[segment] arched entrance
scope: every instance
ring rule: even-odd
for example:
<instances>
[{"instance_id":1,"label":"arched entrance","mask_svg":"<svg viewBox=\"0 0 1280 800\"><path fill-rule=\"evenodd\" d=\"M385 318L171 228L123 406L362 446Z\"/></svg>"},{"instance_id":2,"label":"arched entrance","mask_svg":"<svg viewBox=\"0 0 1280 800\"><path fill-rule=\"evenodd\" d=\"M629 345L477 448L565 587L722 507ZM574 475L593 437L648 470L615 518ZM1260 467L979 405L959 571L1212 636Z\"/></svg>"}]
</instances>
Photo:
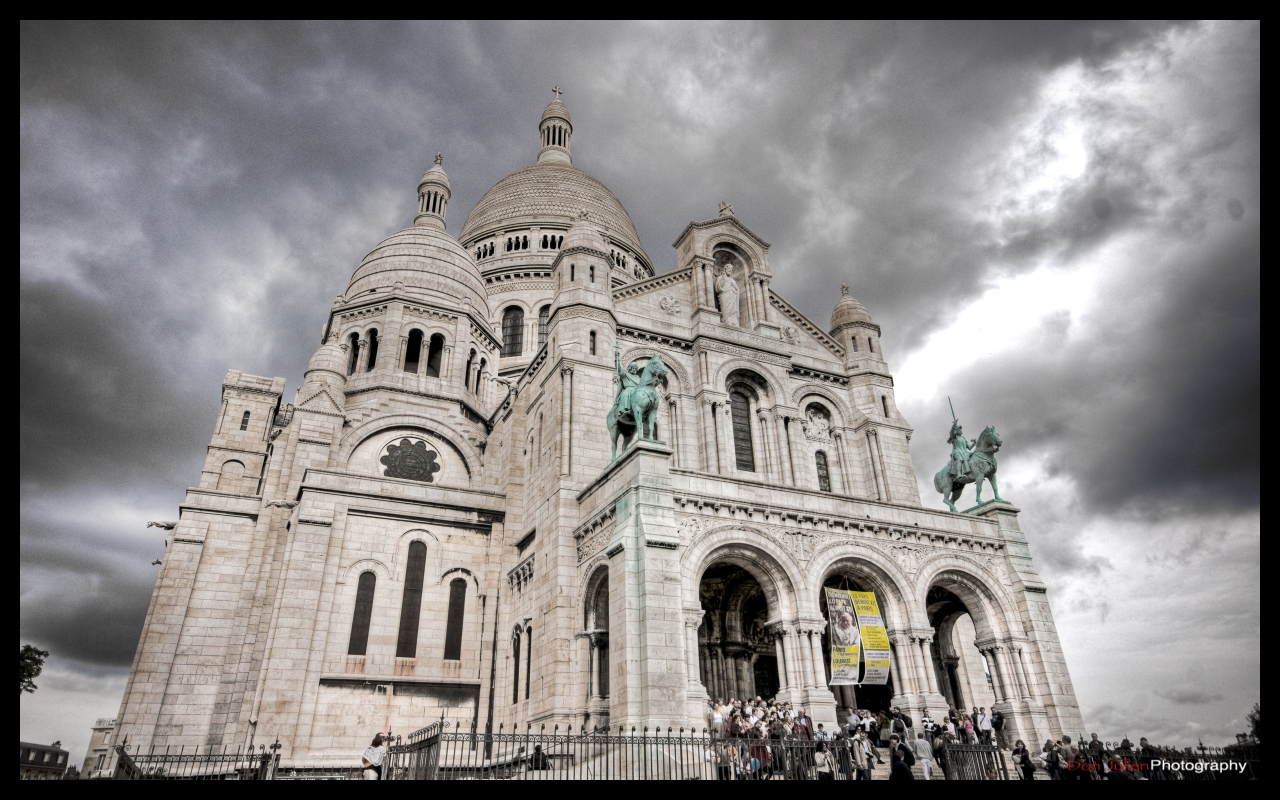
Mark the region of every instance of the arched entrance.
<instances>
[{"instance_id":1,"label":"arched entrance","mask_svg":"<svg viewBox=\"0 0 1280 800\"><path fill-rule=\"evenodd\" d=\"M583 632L579 635L585 645L585 660L587 693L583 724L590 729L609 727L609 704L611 671L609 637L610 620L609 597L609 575L607 567L600 567L591 576L585 594Z\"/></svg>"},{"instance_id":2,"label":"arched entrance","mask_svg":"<svg viewBox=\"0 0 1280 800\"><path fill-rule=\"evenodd\" d=\"M703 573L699 586L699 599L704 615L698 631L700 677L710 697L720 699L742 699L758 696L768 699L776 694L780 685L774 638L767 629L771 611L766 593L754 575L737 564L722 561L711 566Z\"/></svg>"},{"instance_id":3,"label":"arched entrance","mask_svg":"<svg viewBox=\"0 0 1280 800\"><path fill-rule=\"evenodd\" d=\"M887 684L880 685L830 686L838 709L864 709L877 713L881 711L888 712L898 691L891 676ZM853 591L870 591L876 593L878 602L883 606L885 599L875 586L853 575L853 571L848 568L831 573L823 582L823 588L832 588ZM829 628L822 634L822 652L826 678L830 680L830 637ZM829 620L825 590L819 595L819 607L824 619Z\"/></svg>"},{"instance_id":4,"label":"arched entrance","mask_svg":"<svg viewBox=\"0 0 1280 800\"><path fill-rule=\"evenodd\" d=\"M994 680L990 665L975 643L978 636L974 620L966 603L955 593L945 586L935 584L928 592L926 602L930 625L934 628L933 668L945 698L950 707L962 712L978 707L990 708L996 702Z\"/></svg>"}]
</instances>

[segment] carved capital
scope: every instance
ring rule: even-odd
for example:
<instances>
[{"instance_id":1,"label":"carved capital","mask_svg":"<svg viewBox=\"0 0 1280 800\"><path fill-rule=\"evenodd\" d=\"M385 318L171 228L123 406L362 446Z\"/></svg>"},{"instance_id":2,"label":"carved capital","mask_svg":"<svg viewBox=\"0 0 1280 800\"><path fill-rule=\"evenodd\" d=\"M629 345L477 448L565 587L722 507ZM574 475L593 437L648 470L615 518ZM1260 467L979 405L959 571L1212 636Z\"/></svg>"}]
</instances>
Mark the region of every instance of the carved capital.
<instances>
[{"instance_id":1,"label":"carved capital","mask_svg":"<svg viewBox=\"0 0 1280 800\"><path fill-rule=\"evenodd\" d=\"M562 377L566 378L572 375L573 371L573 366L567 364L561 366L560 371Z\"/></svg>"}]
</instances>

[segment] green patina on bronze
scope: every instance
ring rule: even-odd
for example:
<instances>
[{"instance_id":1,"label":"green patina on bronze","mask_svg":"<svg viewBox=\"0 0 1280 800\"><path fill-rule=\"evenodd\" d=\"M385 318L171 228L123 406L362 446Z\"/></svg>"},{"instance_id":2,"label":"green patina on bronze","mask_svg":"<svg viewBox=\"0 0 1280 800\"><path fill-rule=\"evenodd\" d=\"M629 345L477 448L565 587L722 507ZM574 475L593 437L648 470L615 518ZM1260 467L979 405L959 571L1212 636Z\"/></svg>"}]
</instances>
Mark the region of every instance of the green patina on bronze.
<instances>
[{"instance_id":1,"label":"green patina on bronze","mask_svg":"<svg viewBox=\"0 0 1280 800\"><path fill-rule=\"evenodd\" d=\"M659 398L656 385L666 383L667 370L660 355L655 354L642 368L633 360L624 371L621 366L619 349L615 345L615 367L618 382L615 400L606 420L610 435L611 447L611 461L617 458L617 438L623 436L623 450L629 447L638 432L643 439L655 440L656 419L659 406Z\"/></svg>"},{"instance_id":2,"label":"green patina on bronze","mask_svg":"<svg viewBox=\"0 0 1280 800\"><path fill-rule=\"evenodd\" d=\"M981 487L984 479L990 482L996 501L1001 501L996 480L997 466L996 453L1002 445L1002 440L993 426L987 426L976 440L966 440L961 425L953 413L953 423L947 441L953 447L948 465L935 475L935 487L943 496L944 502L952 512L958 512L954 502L959 499L966 484L976 483L976 502L981 505Z\"/></svg>"}]
</instances>

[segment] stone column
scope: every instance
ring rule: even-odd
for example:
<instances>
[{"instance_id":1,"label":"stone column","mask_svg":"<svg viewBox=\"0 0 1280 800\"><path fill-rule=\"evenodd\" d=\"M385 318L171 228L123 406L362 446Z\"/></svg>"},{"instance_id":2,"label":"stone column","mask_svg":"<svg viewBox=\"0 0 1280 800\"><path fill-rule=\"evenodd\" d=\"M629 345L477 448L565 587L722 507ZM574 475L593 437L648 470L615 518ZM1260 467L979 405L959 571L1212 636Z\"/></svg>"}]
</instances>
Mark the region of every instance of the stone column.
<instances>
[{"instance_id":1,"label":"stone column","mask_svg":"<svg viewBox=\"0 0 1280 800\"><path fill-rule=\"evenodd\" d=\"M763 318L765 322L773 322L773 313L771 309L769 283L768 279L762 278L760 282L761 284L761 291L763 299Z\"/></svg>"},{"instance_id":2,"label":"stone column","mask_svg":"<svg viewBox=\"0 0 1280 800\"><path fill-rule=\"evenodd\" d=\"M841 494L848 495L853 495L850 483L847 464L847 460L844 453L844 446L843 435L840 430L834 429L831 432L834 447L830 448L835 451L835 455L840 475L840 481L839 485Z\"/></svg>"},{"instance_id":3,"label":"stone column","mask_svg":"<svg viewBox=\"0 0 1280 800\"><path fill-rule=\"evenodd\" d=\"M779 471L782 482L787 486L795 486L795 481L789 465L787 438L783 413L775 409L773 414L775 423L776 437L778 445Z\"/></svg>"},{"instance_id":4,"label":"stone column","mask_svg":"<svg viewBox=\"0 0 1280 800\"><path fill-rule=\"evenodd\" d=\"M698 656L698 628L705 612L700 609L685 609L685 615L688 679L688 686L690 694L694 696L707 694L706 689L701 684Z\"/></svg>"},{"instance_id":5,"label":"stone column","mask_svg":"<svg viewBox=\"0 0 1280 800\"><path fill-rule=\"evenodd\" d=\"M810 631L810 639L813 653L815 672L815 686L818 688L827 688L826 672L821 645L821 630Z\"/></svg>"},{"instance_id":6,"label":"stone column","mask_svg":"<svg viewBox=\"0 0 1280 800\"><path fill-rule=\"evenodd\" d=\"M1036 692L1026 667L1024 651L1022 647L1018 646L1015 651L1016 662L1022 676L1025 694L1022 696L1032 699L1036 699Z\"/></svg>"},{"instance_id":7,"label":"stone column","mask_svg":"<svg viewBox=\"0 0 1280 800\"><path fill-rule=\"evenodd\" d=\"M720 469L719 464L719 448L714 404L711 400L704 398L702 402L704 413L701 428L702 437L703 469L709 472L718 473Z\"/></svg>"},{"instance_id":8,"label":"stone column","mask_svg":"<svg viewBox=\"0 0 1280 800\"><path fill-rule=\"evenodd\" d=\"M362 372L366 371L366 364L365 360L367 356L369 340L363 337L358 340L357 348L356 367L352 375L357 375Z\"/></svg>"},{"instance_id":9,"label":"stone column","mask_svg":"<svg viewBox=\"0 0 1280 800\"><path fill-rule=\"evenodd\" d=\"M799 433L795 430L798 426L798 417L788 415L788 424L786 425L788 449L788 459L792 480L792 485L798 487L799 481L799 475L796 465L798 460L797 455L797 449L799 446L796 440Z\"/></svg>"},{"instance_id":10,"label":"stone column","mask_svg":"<svg viewBox=\"0 0 1280 800\"><path fill-rule=\"evenodd\" d=\"M878 458L879 466L884 489L884 500L892 503L893 499L888 476L885 467L885 463L880 438L877 430L872 431L875 447L874 457Z\"/></svg>"},{"instance_id":11,"label":"stone column","mask_svg":"<svg viewBox=\"0 0 1280 800\"><path fill-rule=\"evenodd\" d=\"M866 434L868 450L868 458L872 470L873 484L877 500L885 500L885 495L881 483L881 478L880 471L876 463L877 444L874 430L868 430Z\"/></svg>"},{"instance_id":12,"label":"stone column","mask_svg":"<svg viewBox=\"0 0 1280 800\"><path fill-rule=\"evenodd\" d=\"M812 652L806 640L807 632L797 628L795 637L796 647L799 653L803 680L803 687L807 689L815 688L813 681Z\"/></svg>"},{"instance_id":13,"label":"stone column","mask_svg":"<svg viewBox=\"0 0 1280 800\"><path fill-rule=\"evenodd\" d=\"M902 671L899 662L900 653L902 649L900 645L901 640L900 637L892 637L890 641L891 649L891 674L898 693L903 694L908 693L912 691L911 687L906 684L902 677Z\"/></svg>"},{"instance_id":14,"label":"stone column","mask_svg":"<svg viewBox=\"0 0 1280 800\"><path fill-rule=\"evenodd\" d=\"M793 691L797 691L803 688L803 684L799 679L799 674L797 670L797 653L790 629L784 626L779 628L779 640L781 644L784 657L784 667L787 673L787 681L789 688Z\"/></svg>"},{"instance_id":15,"label":"stone column","mask_svg":"<svg viewBox=\"0 0 1280 800\"><path fill-rule=\"evenodd\" d=\"M778 631L774 631L774 642L778 666L779 684L780 682L779 691L789 690L790 684L787 673L787 666L784 651L783 641L786 634Z\"/></svg>"},{"instance_id":16,"label":"stone column","mask_svg":"<svg viewBox=\"0 0 1280 800\"><path fill-rule=\"evenodd\" d=\"M673 451L672 460L672 468L681 468L683 459L683 449L680 434L680 424L678 404L674 398L668 398L668 438Z\"/></svg>"},{"instance_id":17,"label":"stone column","mask_svg":"<svg viewBox=\"0 0 1280 800\"><path fill-rule=\"evenodd\" d=\"M586 700L589 702L595 695L595 681L594 648L591 641L590 635L584 632L580 634L583 644L583 663L586 668Z\"/></svg>"},{"instance_id":18,"label":"stone column","mask_svg":"<svg viewBox=\"0 0 1280 800\"><path fill-rule=\"evenodd\" d=\"M572 432L571 415L573 407L573 367L565 365L561 368L562 386L561 423L561 476L569 476L571 472L571 440Z\"/></svg>"},{"instance_id":19,"label":"stone column","mask_svg":"<svg viewBox=\"0 0 1280 800\"><path fill-rule=\"evenodd\" d=\"M736 471L736 455L733 440L730 404L727 399L719 403L716 410L717 416L717 427L718 437L721 449L720 474L725 475L733 475Z\"/></svg>"},{"instance_id":20,"label":"stone column","mask_svg":"<svg viewBox=\"0 0 1280 800\"><path fill-rule=\"evenodd\" d=\"M937 677L932 658L931 645L932 637L921 637L920 644L924 661L928 688L931 693L938 694L942 693L937 682Z\"/></svg>"}]
</instances>

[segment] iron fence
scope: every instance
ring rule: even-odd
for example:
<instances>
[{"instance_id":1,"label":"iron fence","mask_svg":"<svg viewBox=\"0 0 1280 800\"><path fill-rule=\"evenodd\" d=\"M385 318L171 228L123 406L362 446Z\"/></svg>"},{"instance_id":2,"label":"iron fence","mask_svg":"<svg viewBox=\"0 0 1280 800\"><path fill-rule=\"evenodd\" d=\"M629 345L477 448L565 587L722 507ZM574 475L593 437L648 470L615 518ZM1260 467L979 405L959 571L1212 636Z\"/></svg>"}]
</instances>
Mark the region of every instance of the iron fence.
<instances>
[{"instance_id":1,"label":"iron fence","mask_svg":"<svg viewBox=\"0 0 1280 800\"><path fill-rule=\"evenodd\" d=\"M724 738L682 729L579 731L527 727L524 731L488 733L456 727L451 731L437 723L403 739L393 736L383 770L384 780L816 780L825 772L834 780L855 779L849 740L818 742L798 739L754 739Z\"/></svg>"},{"instance_id":2,"label":"iron fence","mask_svg":"<svg viewBox=\"0 0 1280 800\"><path fill-rule=\"evenodd\" d=\"M115 766L111 771L112 780L274 780L279 763L279 744L232 748L228 746L188 746L136 749L126 742L114 747Z\"/></svg>"},{"instance_id":3,"label":"iron fence","mask_svg":"<svg viewBox=\"0 0 1280 800\"><path fill-rule=\"evenodd\" d=\"M942 747L941 758L937 758L947 780L1010 780L1008 763L997 745L947 743Z\"/></svg>"}]
</instances>

